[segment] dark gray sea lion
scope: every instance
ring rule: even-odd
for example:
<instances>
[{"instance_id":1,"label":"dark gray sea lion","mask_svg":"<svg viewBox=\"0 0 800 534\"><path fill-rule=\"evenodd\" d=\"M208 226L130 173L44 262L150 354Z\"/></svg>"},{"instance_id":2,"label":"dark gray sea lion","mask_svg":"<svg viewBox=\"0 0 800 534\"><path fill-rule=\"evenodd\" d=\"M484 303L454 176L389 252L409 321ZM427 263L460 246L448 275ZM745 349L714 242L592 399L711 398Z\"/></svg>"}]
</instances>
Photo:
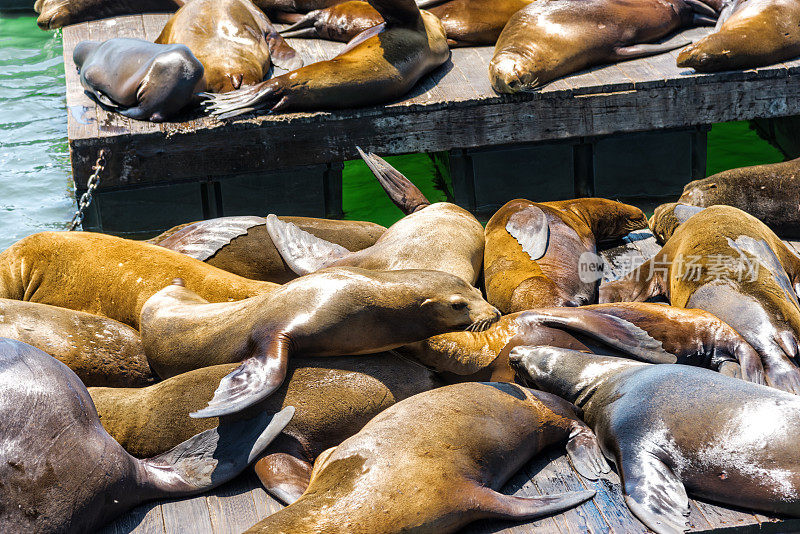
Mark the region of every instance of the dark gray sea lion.
<instances>
[{"instance_id":1,"label":"dark gray sea lion","mask_svg":"<svg viewBox=\"0 0 800 534\"><path fill-rule=\"evenodd\" d=\"M20 342L0 338L0 416L3 422L0 432L0 530L5 532L78 533L93 531L127 510L147 500L199 493L232 479L256 458L289 421L294 410L290 407L273 417L262 412L258 418L225 424L198 434L163 454L146 460L138 460L129 455L102 427L90 396L78 377L63 364L40 350Z\"/></svg>"},{"instance_id":2,"label":"dark gray sea lion","mask_svg":"<svg viewBox=\"0 0 800 534\"><path fill-rule=\"evenodd\" d=\"M80 72L80 81L85 90L101 104L133 119L161 122L174 116L194 100L194 95L203 89L203 66L185 45L161 45L138 39L116 38L104 42L84 41L77 45L73 54L74 61Z\"/></svg>"},{"instance_id":3,"label":"dark gray sea lion","mask_svg":"<svg viewBox=\"0 0 800 534\"><path fill-rule=\"evenodd\" d=\"M578 416L574 406L552 395L505 383L464 383L424 392L396 404L372 419L359 433L321 455L315 464L309 488L295 503L265 519L246 532L250 534L365 534L370 533L395 534L450 533L477 519L490 518L521 521L565 510L592 498L593 490L525 498L501 494L496 491L519 469L546 446L567 441L567 450L577 470L586 477L596 479L609 470L594 435Z\"/></svg>"},{"instance_id":4,"label":"dark gray sea lion","mask_svg":"<svg viewBox=\"0 0 800 534\"><path fill-rule=\"evenodd\" d=\"M595 431L605 455L616 462L628 507L646 526L659 534L683 533L687 528L689 509L688 494L724 504L800 517L800 458L797 453L800 436L800 399L787 393L723 376L701 368L678 365L655 365L549 347L519 347L512 351L511 360L523 380L576 404L583 412L584 421Z\"/></svg>"}]
</instances>

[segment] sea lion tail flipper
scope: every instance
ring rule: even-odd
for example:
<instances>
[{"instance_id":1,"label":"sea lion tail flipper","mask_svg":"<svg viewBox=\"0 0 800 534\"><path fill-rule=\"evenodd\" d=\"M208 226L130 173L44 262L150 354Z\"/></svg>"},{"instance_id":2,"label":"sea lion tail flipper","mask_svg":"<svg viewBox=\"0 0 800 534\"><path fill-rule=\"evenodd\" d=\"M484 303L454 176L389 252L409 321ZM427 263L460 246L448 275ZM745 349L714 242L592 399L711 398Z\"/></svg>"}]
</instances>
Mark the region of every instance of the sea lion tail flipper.
<instances>
[{"instance_id":1,"label":"sea lion tail flipper","mask_svg":"<svg viewBox=\"0 0 800 534\"><path fill-rule=\"evenodd\" d=\"M329 242L301 229L292 223L282 221L273 214L269 214L266 220L266 227L275 247L288 266L298 275L303 275L311 273L331 265L352 252L337 244Z\"/></svg>"},{"instance_id":2,"label":"sea lion tail flipper","mask_svg":"<svg viewBox=\"0 0 800 534\"><path fill-rule=\"evenodd\" d=\"M576 506L594 497L596 493L594 490L586 490L534 497L521 497L502 494L483 486L478 486L473 488L472 492L477 509L485 516L498 519L515 520L531 519L558 513Z\"/></svg>"},{"instance_id":3,"label":"sea lion tail flipper","mask_svg":"<svg viewBox=\"0 0 800 534\"><path fill-rule=\"evenodd\" d=\"M579 420L575 420L568 440L566 446L567 453L576 471L585 478L592 480L596 480L604 477L611 469L603 454L599 443L595 434L586 424Z\"/></svg>"},{"instance_id":4,"label":"sea lion tail flipper","mask_svg":"<svg viewBox=\"0 0 800 534\"><path fill-rule=\"evenodd\" d=\"M320 37L315 27L316 18L321 10L315 10L303 15L301 15L299 19L291 25L278 32L285 38L313 38Z\"/></svg>"},{"instance_id":5,"label":"sea lion tail flipper","mask_svg":"<svg viewBox=\"0 0 800 534\"><path fill-rule=\"evenodd\" d=\"M527 312L532 314L532 319L545 326L557 328L581 334L590 337L639 360L652 363L677 363L677 357L663 349L661 341L654 339L647 331L624 319L597 311L578 308L559 308L540 313L536 312Z\"/></svg>"},{"instance_id":6,"label":"sea lion tail flipper","mask_svg":"<svg viewBox=\"0 0 800 534\"><path fill-rule=\"evenodd\" d=\"M635 457L622 459L622 466L624 485L625 501L632 513L648 527L658 534L678 534L686 531L690 511L688 497L683 483L664 462L651 452L638 450Z\"/></svg>"},{"instance_id":7,"label":"sea lion tail flipper","mask_svg":"<svg viewBox=\"0 0 800 534\"><path fill-rule=\"evenodd\" d=\"M265 218L254 216L234 216L199 222L188 225L155 244L157 245L183 254L202 261L209 259L230 243L236 238L246 234L252 228L265 223Z\"/></svg>"},{"instance_id":8,"label":"sea lion tail flipper","mask_svg":"<svg viewBox=\"0 0 800 534\"><path fill-rule=\"evenodd\" d=\"M634 45L622 47L618 47L614 49L614 53L619 60L626 60L646 57L668 52L691 44L691 41L667 41L669 42L656 44L650 43L642 43Z\"/></svg>"},{"instance_id":9,"label":"sea lion tail flipper","mask_svg":"<svg viewBox=\"0 0 800 534\"><path fill-rule=\"evenodd\" d=\"M358 152L392 201L406 215L413 213L431 204L419 189L406 177L382 158L372 153L366 153L357 145Z\"/></svg>"},{"instance_id":10,"label":"sea lion tail flipper","mask_svg":"<svg viewBox=\"0 0 800 534\"><path fill-rule=\"evenodd\" d=\"M550 231L547 218L543 210L537 206L530 205L516 212L509 217L505 227L507 232L516 239L523 249L534 262L544 256L548 248Z\"/></svg>"},{"instance_id":11,"label":"sea lion tail flipper","mask_svg":"<svg viewBox=\"0 0 800 534\"><path fill-rule=\"evenodd\" d=\"M160 493L174 496L196 493L222 484L234 478L259 456L282 431L294 415L295 407L289 406L275 414L259 413L255 418L232 421L222 420L217 427L198 434L160 455L142 462L147 483Z\"/></svg>"},{"instance_id":12,"label":"sea lion tail flipper","mask_svg":"<svg viewBox=\"0 0 800 534\"><path fill-rule=\"evenodd\" d=\"M271 60L275 66L279 67L288 71L292 71L301 68L304 64L303 60L296 50L287 43L282 35L273 30L268 36L268 44Z\"/></svg>"},{"instance_id":13,"label":"sea lion tail flipper","mask_svg":"<svg viewBox=\"0 0 800 534\"><path fill-rule=\"evenodd\" d=\"M228 415L239 412L270 396L283 382L286 375L290 344L289 339L280 334L267 337L259 343L259 354L246 360L237 368L222 379L211 400L205 408L189 414L193 418L204 418Z\"/></svg>"}]
</instances>

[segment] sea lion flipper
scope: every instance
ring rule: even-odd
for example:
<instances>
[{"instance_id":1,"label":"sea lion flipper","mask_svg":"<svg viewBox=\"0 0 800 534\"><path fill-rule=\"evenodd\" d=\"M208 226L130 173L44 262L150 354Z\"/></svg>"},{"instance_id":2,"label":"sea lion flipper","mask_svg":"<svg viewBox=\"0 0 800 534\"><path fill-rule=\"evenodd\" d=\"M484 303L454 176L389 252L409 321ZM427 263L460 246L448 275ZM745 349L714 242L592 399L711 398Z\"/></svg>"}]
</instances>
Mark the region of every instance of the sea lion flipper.
<instances>
[{"instance_id":1,"label":"sea lion flipper","mask_svg":"<svg viewBox=\"0 0 800 534\"><path fill-rule=\"evenodd\" d=\"M600 445L594 433L584 422L575 420L569 439L566 445L566 449L569 457L576 471L582 476L590 480L596 480L604 477L611 469L602 452Z\"/></svg>"},{"instance_id":2,"label":"sea lion flipper","mask_svg":"<svg viewBox=\"0 0 800 534\"><path fill-rule=\"evenodd\" d=\"M260 455L290 421L294 414L294 407L289 406L274 415L263 412L253 418L233 421L221 421L218 427L200 433L185 441L163 454L142 462L148 483L161 491L176 495L194 493L208 489L231 480Z\"/></svg>"},{"instance_id":3,"label":"sea lion flipper","mask_svg":"<svg viewBox=\"0 0 800 534\"><path fill-rule=\"evenodd\" d=\"M533 497L521 497L502 494L483 486L477 486L472 489L478 509L494 518L511 520L530 519L555 514L574 507L594 497L596 492L592 490L579 491Z\"/></svg>"},{"instance_id":4,"label":"sea lion flipper","mask_svg":"<svg viewBox=\"0 0 800 534\"><path fill-rule=\"evenodd\" d=\"M550 231L546 215L542 209L536 206L530 205L516 212L509 217L505 227L507 232L514 237L534 262L544 256L548 248Z\"/></svg>"},{"instance_id":5,"label":"sea lion flipper","mask_svg":"<svg viewBox=\"0 0 800 534\"><path fill-rule=\"evenodd\" d=\"M372 153L365 153L360 147L356 147L360 155L394 204L408 215L431 204L419 189L406 177L382 158Z\"/></svg>"},{"instance_id":6,"label":"sea lion flipper","mask_svg":"<svg viewBox=\"0 0 800 534\"><path fill-rule=\"evenodd\" d=\"M421 12L414 0L368 0L368 3L377 10L388 26L405 26L414 25L421 19Z\"/></svg>"},{"instance_id":7,"label":"sea lion flipper","mask_svg":"<svg viewBox=\"0 0 800 534\"><path fill-rule=\"evenodd\" d=\"M273 30L268 36L268 45L270 53L270 57L274 65L288 71L293 71L303 66L304 62L296 50L287 43L282 35Z\"/></svg>"},{"instance_id":8,"label":"sea lion flipper","mask_svg":"<svg viewBox=\"0 0 800 534\"><path fill-rule=\"evenodd\" d=\"M240 216L236 217L227 217L194 223L185 227L157 243L157 245L190 256L203 262L215 255L219 250L228 245L237 237L247 234L248 230L254 227L265 223L265 218L252 216Z\"/></svg>"},{"instance_id":9,"label":"sea lion flipper","mask_svg":"<svg viewBox=\"0 0 800 534\"><path fill-rule=\"evenodd\" d=\"M287 505L292 504L305 492L309 484L312 466L308 461L303 460L292 454L284 452L275 452L266 455L257 461L254 467L256 473L267 492Z\"/></svg>"},{"instance_id":10,"label":"sea lion flipper","mask_svg":"<svg viewBox=\"0 0 800 534\"><path fill-rule=\"evenodd\" d=\"M281 221L275 214L270 214L266 220L266 226L276 248L289 267L298 275L305 275L326 267L351 253L345 248L317 237L299 228L292 223Z\"/></svg>"},{"instance_id":11,"label":"sea lion flipper","mask_svg":"<svg viewBox=\"0 0 800 534\"><path fill-rule=\"evenodd\" d=\"M690 512L688 498L684 485L668 466L650 451L637 451L635 457L622 459L622 476L624 483L625 501L632 513L649 528L659 534L676 534L685 532L687 527L687 518Z\"/></svg>"},{"instance_id":12,"label":"sea lion flipper","mask_svg":"<svg viewBox=\"0 0 800 534\"><path fill-rule=\"evenodd\" d=\"M622 59L626 60L631 59L646 57L668 52L691 44L691 41L681 41L677 42L669 41L661 44L645 43L641 43L629 46L620 47L614 48L614 53L617 59Z\"/></svg>"}]
</instances>

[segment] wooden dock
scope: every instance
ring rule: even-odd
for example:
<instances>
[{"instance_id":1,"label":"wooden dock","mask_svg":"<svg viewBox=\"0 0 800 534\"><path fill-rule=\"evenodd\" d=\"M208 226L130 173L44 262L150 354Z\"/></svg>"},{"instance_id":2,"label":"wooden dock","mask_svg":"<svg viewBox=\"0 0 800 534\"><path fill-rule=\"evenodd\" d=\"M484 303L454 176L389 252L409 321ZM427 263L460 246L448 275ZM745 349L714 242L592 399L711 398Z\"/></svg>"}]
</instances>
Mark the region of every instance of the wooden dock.
<instances>
[{"instance_id":1,"label":"wooden dock","mask_svg":"<svg viewBox=\"0 0 800 534\"><path fill-rule=\"evenodd\" d=\"M536 457L509 481L501 491L519 496L532 496L593 488L597 493L594 499L564 513L531 522L509 522L487 521L476 522L463 530L462 534L581 534L586 533L627 534L644 534L651 532L629 512L624 502L618 477L613 472L611 481L592 481L584 479L572 468L562 446L556 446ZM255 475L249 472L234 481L204 495L182 500L157 501L140 506L104 529L101 534L165 534L189 532L193 534L238 534L283 507L264 491ZM735 510L691 499L690 531L698 533L731 534L800 532L800 519L782 519L742 510ZM605 280L614 279L625 273L621 271L632 264L624 258L633 258L642 261L655 255L659 248L649 230L631 233L624 245L603 252ZM800 243L789 244L800 252Z\"/></svg>"}]
</instances>

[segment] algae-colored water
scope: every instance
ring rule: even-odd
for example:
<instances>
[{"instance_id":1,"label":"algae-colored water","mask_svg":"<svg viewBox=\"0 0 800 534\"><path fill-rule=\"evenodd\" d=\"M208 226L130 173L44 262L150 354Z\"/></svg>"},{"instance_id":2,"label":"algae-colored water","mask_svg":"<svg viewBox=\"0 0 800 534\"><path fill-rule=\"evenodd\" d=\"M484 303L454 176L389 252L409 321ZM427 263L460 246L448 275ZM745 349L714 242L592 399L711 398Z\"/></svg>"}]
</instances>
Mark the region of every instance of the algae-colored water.
<instances>
[{"instance_id":1,"label":"algae-colored water","mask_svg":"<svg viewBox=\"0 0 800 534\"><path fill-rule=\"evenodd\" d=\"M0 14L0 251L26 235L43 230L64 229L74 210L74 192L71 181L66 134L66 112L61 33L43 32L36 25L34 15ZM708 154L708 174L740 166L782 161L782 155L750 130L746 122L714 125L709 135ZM389 225L401 217L401 212L393 206L362 161L345 164L343 200L346 217ZM390 162L415 182L431 201L446 200L448 184L446 168L426 155L387 158Z\"/></svg>"}]
</instances>

